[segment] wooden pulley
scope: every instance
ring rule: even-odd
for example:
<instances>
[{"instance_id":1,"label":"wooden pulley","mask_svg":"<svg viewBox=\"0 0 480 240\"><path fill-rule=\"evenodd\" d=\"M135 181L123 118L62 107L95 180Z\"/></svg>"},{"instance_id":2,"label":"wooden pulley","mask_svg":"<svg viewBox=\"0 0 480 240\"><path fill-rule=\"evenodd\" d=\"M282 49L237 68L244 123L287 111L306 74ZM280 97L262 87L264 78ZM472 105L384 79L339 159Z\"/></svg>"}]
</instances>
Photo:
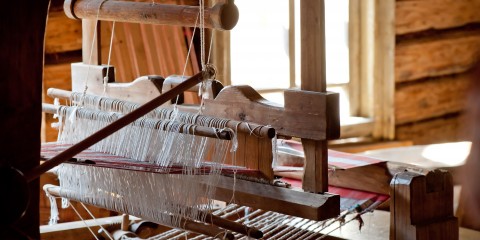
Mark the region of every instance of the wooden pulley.
<instances>
[{"instance_id":1,"label":"wooden pulley","mask_svg":"<svg viewBox=\"0 0 480 240\"><path fill-rule=\"evenodd\" d=\"M149 3L151 2L107 1L109 0L65 0L64 5L64 10L67 16L73 19L86 19L123 22L172 25L194 27L199 11L199 7L195 6ZM206 8L204 13L205 23L205 28L210 28L220 30L231 30L237 24L239 15L238 9L232 0L230 0L225 3L218 3L214 6L210 8Z\"/></svg>"}]
</instances>

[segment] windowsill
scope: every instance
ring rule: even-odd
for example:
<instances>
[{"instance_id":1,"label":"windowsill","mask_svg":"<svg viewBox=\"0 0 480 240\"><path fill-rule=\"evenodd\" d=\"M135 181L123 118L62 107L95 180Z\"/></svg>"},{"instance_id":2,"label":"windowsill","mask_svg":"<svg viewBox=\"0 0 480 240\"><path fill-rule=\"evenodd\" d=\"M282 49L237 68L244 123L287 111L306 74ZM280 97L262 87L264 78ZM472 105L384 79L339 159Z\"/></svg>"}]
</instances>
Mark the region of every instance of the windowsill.
<instances>
[{"instance_id":1,"label":"windowsill","mask_svg":"<svg viewBox=\"0 0 480 240\"><path fill-rule=\"evenodd\" d=\"M342 118L341 119L340 123L341 127L341 131L340 138L362 137L371 135L373 131L373 129L374 123L372 119L363 117L356 117L350 116L352 117Z\"/></svg>"}]
</instances>

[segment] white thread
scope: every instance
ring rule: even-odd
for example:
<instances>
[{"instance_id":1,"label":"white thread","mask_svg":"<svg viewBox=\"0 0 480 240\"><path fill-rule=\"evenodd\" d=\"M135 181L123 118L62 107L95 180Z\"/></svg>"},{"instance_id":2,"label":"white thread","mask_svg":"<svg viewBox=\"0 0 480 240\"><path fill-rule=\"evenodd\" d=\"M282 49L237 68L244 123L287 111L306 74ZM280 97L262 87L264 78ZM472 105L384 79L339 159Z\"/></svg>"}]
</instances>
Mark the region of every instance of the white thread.
<instances>
[{"instance_id":1,"label":"white thread","mask_svg":"<svg viewBox=\"0 0 480 240\"><path fill-rule=\"evenodd\" d=\"M94 221L104 232L110 240L114 240L112 236L110 234L102 225L103 224L99 224L99 222L97 220L87 207L81 202L80 203L81 205L91 217Z\"/></svg>"},{"instance_id":2,"label":"white thread","mask_svg":"<svg viewBox=\"0 0 480 240\"><path fill-rule=\"evenodd\" d=\"M115 21L113 21L112 26L111 36L109 50L107 64L107 68L106 75L103 80L104 89L103 90L103 94L105 95L107 91L109 79L109 73L111 57L112 48L113 44L114 34L115 25Z\"/></svg>"},{"instance_id":3,"label":"white thread","mask_svg":"<svg viewBox=\"0 0 480 240\"><path fill-rule=\"evenodd\" d=\"M100 240L99 239L90 227L82 217L73 205L70 205L74 211L84 224L90 232L94 237L96 240Z\"/></svg>"},{"instance_id":4,"label":"white thread","mask_svg":"<svg viewBox=\"0 0 480 240\"><path fill-rule=\"evenodd\" d=\"M99 5L97 12L96 20L92 40L90 51L89 61L89 65L87 69L87 72L85 81L85 85L83 93L86 94L88 88L88 84L90 72L90 65L92 65L92 62L93 52L96 40L98 24L99 14L100 14L100 10L102 6L107 0L103 0ZM100 43L97 43L97 45L98 47Z\"/></svg>"},{"instance_id":5,"label":"white thread","mask_svg":"<svg viewBox=\"0 0 480 240\"><path fill-rule=\"evenodd\" d=\"M56 201L56 198L49 193L48 190L48 185L44 185L43 189L46 195L50 202L50 217L48 225L54 225L58 223L59 217L59 213Z\"/></svg>"}]
</instances>

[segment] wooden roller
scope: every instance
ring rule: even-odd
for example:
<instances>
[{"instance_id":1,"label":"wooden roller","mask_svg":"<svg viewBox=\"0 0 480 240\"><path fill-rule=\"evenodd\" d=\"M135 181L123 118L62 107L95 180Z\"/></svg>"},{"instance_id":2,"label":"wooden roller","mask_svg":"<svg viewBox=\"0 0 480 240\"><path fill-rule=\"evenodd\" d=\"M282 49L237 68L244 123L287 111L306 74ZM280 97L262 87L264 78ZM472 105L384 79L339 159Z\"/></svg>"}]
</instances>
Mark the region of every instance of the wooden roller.
<instances>
[{"instance_id":1,"label":"wooden roller","mask_svg":"<svg viewBox=\"0 0 480 240\"><path fill-rule=\"evenodd\" d=\"M260 125L258 124L232 120L229 119L226 125L228 127L239 132L248 133L263 138L268 138L270 139L276 136L276 131L273 127ZM71 91L53 88L49 88L47 91L47 95L53 98L67 99L71 99L72 93ZM48 104L43 104L42 107L44 112L51 113L56 113L57 108Z\"/></svg>"},{"instance_id":2,"label":"wooden roller","mask_svg":"<svg viewBox=\"0 0 480 240\"><path fill-rule=\"evenodd\" d=\"M64 10L67 16L73 19L86 19L125 22L155 24L176 25L190 27L194 27L200 7L196 6L175 5L167 4L153 4L149 2L105 1L107 0L66 0L64 4ZM237 24L239 15L238 9L232 0L230 0L225 3L217 3L214 7L205 9L205 27L220 30L231 30Z\"/></svg>"},{"instance_id":3,"label":"wooden roller","mask_svg":"<svg viewBox=\"0 0 480 240\"><path fill-rule=\"evenodd\" d=\"M223 140L232 140L232 135L231 131L225 131L221 129L211 127L197 126L190 128L186 128L188 129L183 128L181 123L177 123L173 122L172 125L180 127L175 127L167 128L166 125L162 126L159 124L152 127L152 128L157 129L163 127L162 131L171 131L174 129L180 133L193 135L212 138L215 138ZM58 112L61 107L67 107L65 106L55 106L57 105L42 103L42 111L46 113L54 114ZM160 119L156 121L161 121ZM94 111L96 110L91 110Z\"/></svg>"}]
</instances>

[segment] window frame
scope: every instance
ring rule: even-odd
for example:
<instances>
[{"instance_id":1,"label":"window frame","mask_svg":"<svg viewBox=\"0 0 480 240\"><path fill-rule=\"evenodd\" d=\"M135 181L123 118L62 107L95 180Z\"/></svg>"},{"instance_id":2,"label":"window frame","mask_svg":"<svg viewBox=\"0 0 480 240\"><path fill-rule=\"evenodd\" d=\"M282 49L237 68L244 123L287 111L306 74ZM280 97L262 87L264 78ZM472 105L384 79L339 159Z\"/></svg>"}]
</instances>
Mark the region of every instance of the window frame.
<instances>
[{"instance_id":1,"label":"window frame","mask_svg":"<svg viewBox=\"0 0 480 240\"><path fill-rule=\"evenodd\" d=\"M347 138L371 136L378 139L393 139L395 134L394 111L394 91L395 87L394 72L395 32L395 0L349 0L349 51L350 81L343 86L348 94L350 105L351 118L341 120L341 138ZM230 54L230 33L226 31L214 33L213 61L218 67L219 71L217 77L226 85L231 85ZM294 0L289 0L289 28L290 78L290 88L295 87L295 72L301 70L295 68L295 43ZM284 89L257 89L259 93L279 92ZM333 84L327 84L328 88Z\"/></svg>"}]
</instances>

